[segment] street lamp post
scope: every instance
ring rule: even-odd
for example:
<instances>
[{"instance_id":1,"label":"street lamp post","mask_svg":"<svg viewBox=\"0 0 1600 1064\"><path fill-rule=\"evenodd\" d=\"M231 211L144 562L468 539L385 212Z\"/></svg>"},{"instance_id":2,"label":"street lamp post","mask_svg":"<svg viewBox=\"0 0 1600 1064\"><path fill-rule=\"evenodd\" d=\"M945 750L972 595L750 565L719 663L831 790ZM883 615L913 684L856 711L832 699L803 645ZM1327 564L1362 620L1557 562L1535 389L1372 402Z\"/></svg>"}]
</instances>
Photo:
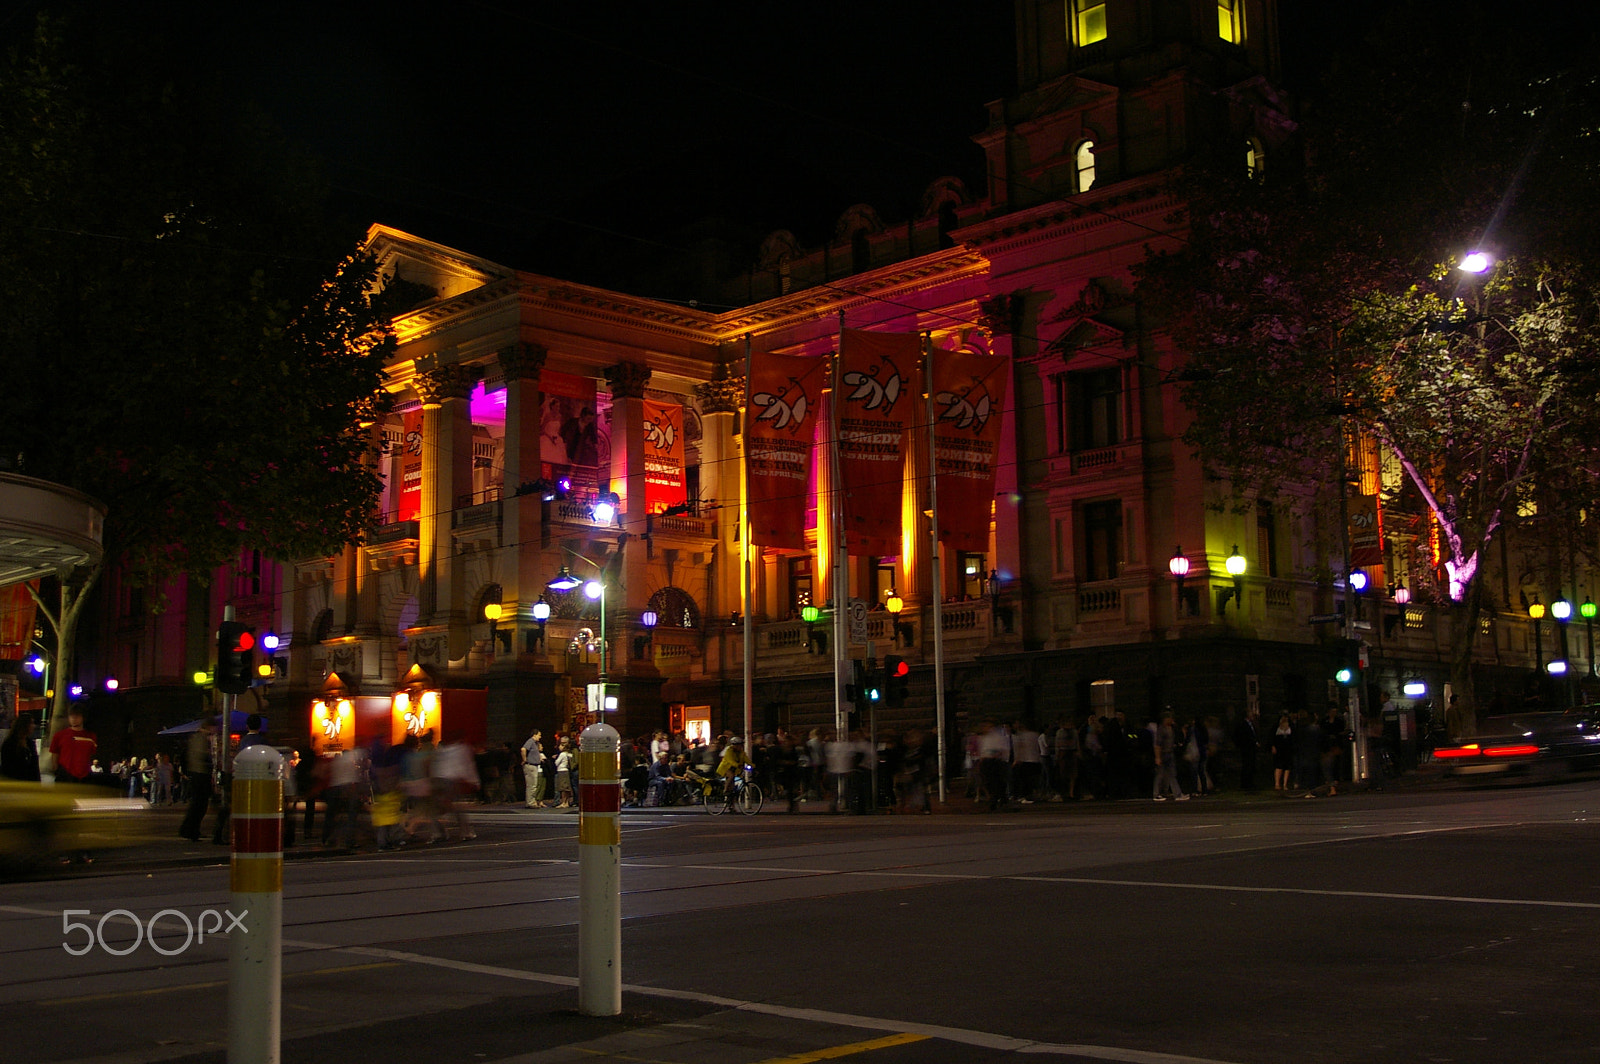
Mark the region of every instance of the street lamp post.
<instances>
[{"instance_id":1,"label":"street lamp post","mask_svg":"<svg viewBox=\"0 0 1600 1064\"><path fill-rule=\"evenodd\" d=\"M1572 614L1572 604L1562 596L1551 604L1550 613L1558 623L1560 657L1564 667L1562 674L1563 707L1572 705L1570 658L1567 627Z\"/></svg>"},{"instance_id":2,"label":"street lamp post","mask_svg":"<svg viewBox=\"0 0 1600 1064\"><path fill-rule=\"evenodd\" d=\"M1579 611L1585 622L1587 639L1587 652L1588 672L1591 677L1596 677L1596 670L1594 658L1594 648L1593 621L1597 612L1596 605L1588 595L1579 607Z\"/></svg>"},{"instance_id":3,"label":"street lamp post","mask_svg":"<svg viewBox=\"0 0 1600 1064\"><path fill-rule=\"evenodd\" d=\"M1176 607L1175 616L1180 617L1185 616L1184 582L1190 570L1190 562L1180 546L1175 546L1174 554L1169 561L1169 573L1173 576L1176 586Z\"/></svg>"},{"instance_id":4,"label":"street lamp post","mask_svg":"<svg viewBox=\"0 0 1600 1064\"><path fill-rule=\"evenodd\" d=\"M1533 623L1533 630L1535 638L1536 654L1535 673L1543 670L1542 638L1542 619L1546 612L1546 608L1536 595L1534 600L1528 607L1528 613Z\"/></svg>"},{"instance_id":5,"label":"street lamp post","mask_svg":"<svg viewBox=\"0 0 1600 1064\"><path fill-rule=\"evenodd\" d=\"M589 599L598 601L600 616L600 658L599 675L601 683L605 683L608 675L608 659L606 605L606 589L602 580L595 579L590 581L584 585L584 593Z\"/></svg>"},{"instance_id":6,"label":"street lamp post","mask_svg":"<svg viewBox=\"0 0 1600 1064\"><path fill-rule=\"evenodd\" d=\"M909 648L913 642L914 629L910 622L901 622L900 615L904 607L904 602L895 589L891 588L885 601L885 607L890 614L896 643Z\"/></svg>"},{"instance_id":7,"label":"street lamp post","mask_svg":"<svg viewBox=\"0 0 1600 1064\"><path fill-rule=\"evenodd\" d=\"M1239 579L1247 570L1247 562L1236 544L1225 561L1225 569L1233 579L1233 587L1218 590L1218 610L1225 618L1227 602L1234 600L1236 612L1242 607L1242 589L1239 585Z\"/></svg>"}]
</instances>

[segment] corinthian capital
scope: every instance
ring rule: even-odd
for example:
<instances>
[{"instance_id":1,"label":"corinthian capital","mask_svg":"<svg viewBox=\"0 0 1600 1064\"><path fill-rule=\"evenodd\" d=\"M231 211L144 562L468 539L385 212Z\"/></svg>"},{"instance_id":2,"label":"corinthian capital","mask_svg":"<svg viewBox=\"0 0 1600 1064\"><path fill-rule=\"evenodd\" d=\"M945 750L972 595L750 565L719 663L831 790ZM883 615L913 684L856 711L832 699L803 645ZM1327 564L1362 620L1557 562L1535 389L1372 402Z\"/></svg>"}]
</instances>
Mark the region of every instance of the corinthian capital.
<instances>
[{"instance_id":1,"label":"corinthian capital","mask_svg":"<svg viewBox=\"0 0 1600 1064\"><path fill-rule=\"evenodd\" d=\"M696 390L702 414L737 413L744 396L745 378L741 375L734 375L727 363L719 363L715 369L711 380L698 386Z\"/></svg>"},{"instance_id":2,"label":"corinthian capital","mask_svg":"<svg viewBox=\"0 0 1600 1064\"><path fill-rule=\"evenodd\" d=\"M501 350L497 356L506 381L523 380L537 382L548 353L543 345L524 341Z\"/></svg>"},{"instance_id":3,"label":"corinthian capital","mask_svg":"<svg viewBox=\"0 0 1600 1064\"><path fill-rule=\"evenodd\" d=\"M424 408L437 408L447 399L467 399L478 379L477 369L458 363L437 366L418 372L412 380L412 385L420 397Z\"/></svg>"},{"instance_id":4,"label":"corinthian capital","mask_svg":"<svg viewBox=\"0 0 1600 1064\"><path fill-rule=\"evenodd\" d=\"M632 398L642 398L651 376L650 368L638 362L621 362L606 369L605 373L613 399Z\"/></svg>"}]
</instances>

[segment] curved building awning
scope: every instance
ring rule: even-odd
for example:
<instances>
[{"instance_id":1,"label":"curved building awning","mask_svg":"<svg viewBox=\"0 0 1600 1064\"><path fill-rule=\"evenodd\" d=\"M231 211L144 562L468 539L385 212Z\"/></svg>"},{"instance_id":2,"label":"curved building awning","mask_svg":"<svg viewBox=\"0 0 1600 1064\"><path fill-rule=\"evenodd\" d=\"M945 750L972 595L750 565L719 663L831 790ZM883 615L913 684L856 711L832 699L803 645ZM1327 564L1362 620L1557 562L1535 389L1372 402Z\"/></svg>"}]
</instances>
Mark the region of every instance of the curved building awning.
<instances>
[{"instance_id":1,"label":"curved building awning","mask_svg":"<svg viewBox=\"0 0 1600 1064\"><path fill-rule=\"evenodd\" d=\"M101 559L105 507L81 492L54 483L14 474L0 473L0 587L71 570L75 566L97 564Z\"/></svg>"}]
</instances>

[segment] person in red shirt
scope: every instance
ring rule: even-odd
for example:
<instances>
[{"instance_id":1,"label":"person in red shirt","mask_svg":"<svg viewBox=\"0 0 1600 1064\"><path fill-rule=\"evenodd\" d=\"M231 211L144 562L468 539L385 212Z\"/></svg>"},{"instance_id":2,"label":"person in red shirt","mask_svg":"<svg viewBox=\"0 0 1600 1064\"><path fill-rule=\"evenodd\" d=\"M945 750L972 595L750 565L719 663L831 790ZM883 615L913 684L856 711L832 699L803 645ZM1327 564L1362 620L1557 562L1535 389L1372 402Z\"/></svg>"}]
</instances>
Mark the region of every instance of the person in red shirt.
<instances>
[{"instance_id":1,"label":"person in red shirt","mask_svg":"<svg viewBox=\"0 0 1600 1064\"><path fill-rule=\"evenodd\" d=\"M71 710L68 716L68 727L57 731L51 736L49 749L55 760L55 777L57 782L76 783L86 782L90 779L91 767L97 748L97 741L95 735L83 728L83 717L81 711Z\"/></svg>"}]
</instances>

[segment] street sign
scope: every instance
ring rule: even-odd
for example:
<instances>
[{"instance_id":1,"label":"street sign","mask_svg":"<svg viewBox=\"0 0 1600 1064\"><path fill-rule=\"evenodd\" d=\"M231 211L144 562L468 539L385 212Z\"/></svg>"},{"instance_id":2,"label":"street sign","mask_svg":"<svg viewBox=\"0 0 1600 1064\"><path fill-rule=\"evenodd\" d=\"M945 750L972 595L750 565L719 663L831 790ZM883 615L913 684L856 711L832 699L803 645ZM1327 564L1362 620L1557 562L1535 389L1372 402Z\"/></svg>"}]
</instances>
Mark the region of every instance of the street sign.
<instances>
[{"instance_id":1,"label":"street sign","mask_svg":"<svg viewBox=\"0 0 1600 1064\"><path fill-rule=\"evenodd\" d=\"M864 644L867 640L867 625L868 607L864 600L857 598L852 598L848 600L847 616L849 628L849 639L852 644Z\"/></svg>"},{"instance_id":2,"label":"street sign","mask_svg":"<svg viewBox=\"0 0 1600 1064\"><path fill-rule=\"evenodd\" d=\"M1342 614L1334 613L1330 614L1323 614L1311 615L1308 619L1308 623L1313 624L1318 624L1335 622L1342 619Z\"/></svg>"}]
</instances>

